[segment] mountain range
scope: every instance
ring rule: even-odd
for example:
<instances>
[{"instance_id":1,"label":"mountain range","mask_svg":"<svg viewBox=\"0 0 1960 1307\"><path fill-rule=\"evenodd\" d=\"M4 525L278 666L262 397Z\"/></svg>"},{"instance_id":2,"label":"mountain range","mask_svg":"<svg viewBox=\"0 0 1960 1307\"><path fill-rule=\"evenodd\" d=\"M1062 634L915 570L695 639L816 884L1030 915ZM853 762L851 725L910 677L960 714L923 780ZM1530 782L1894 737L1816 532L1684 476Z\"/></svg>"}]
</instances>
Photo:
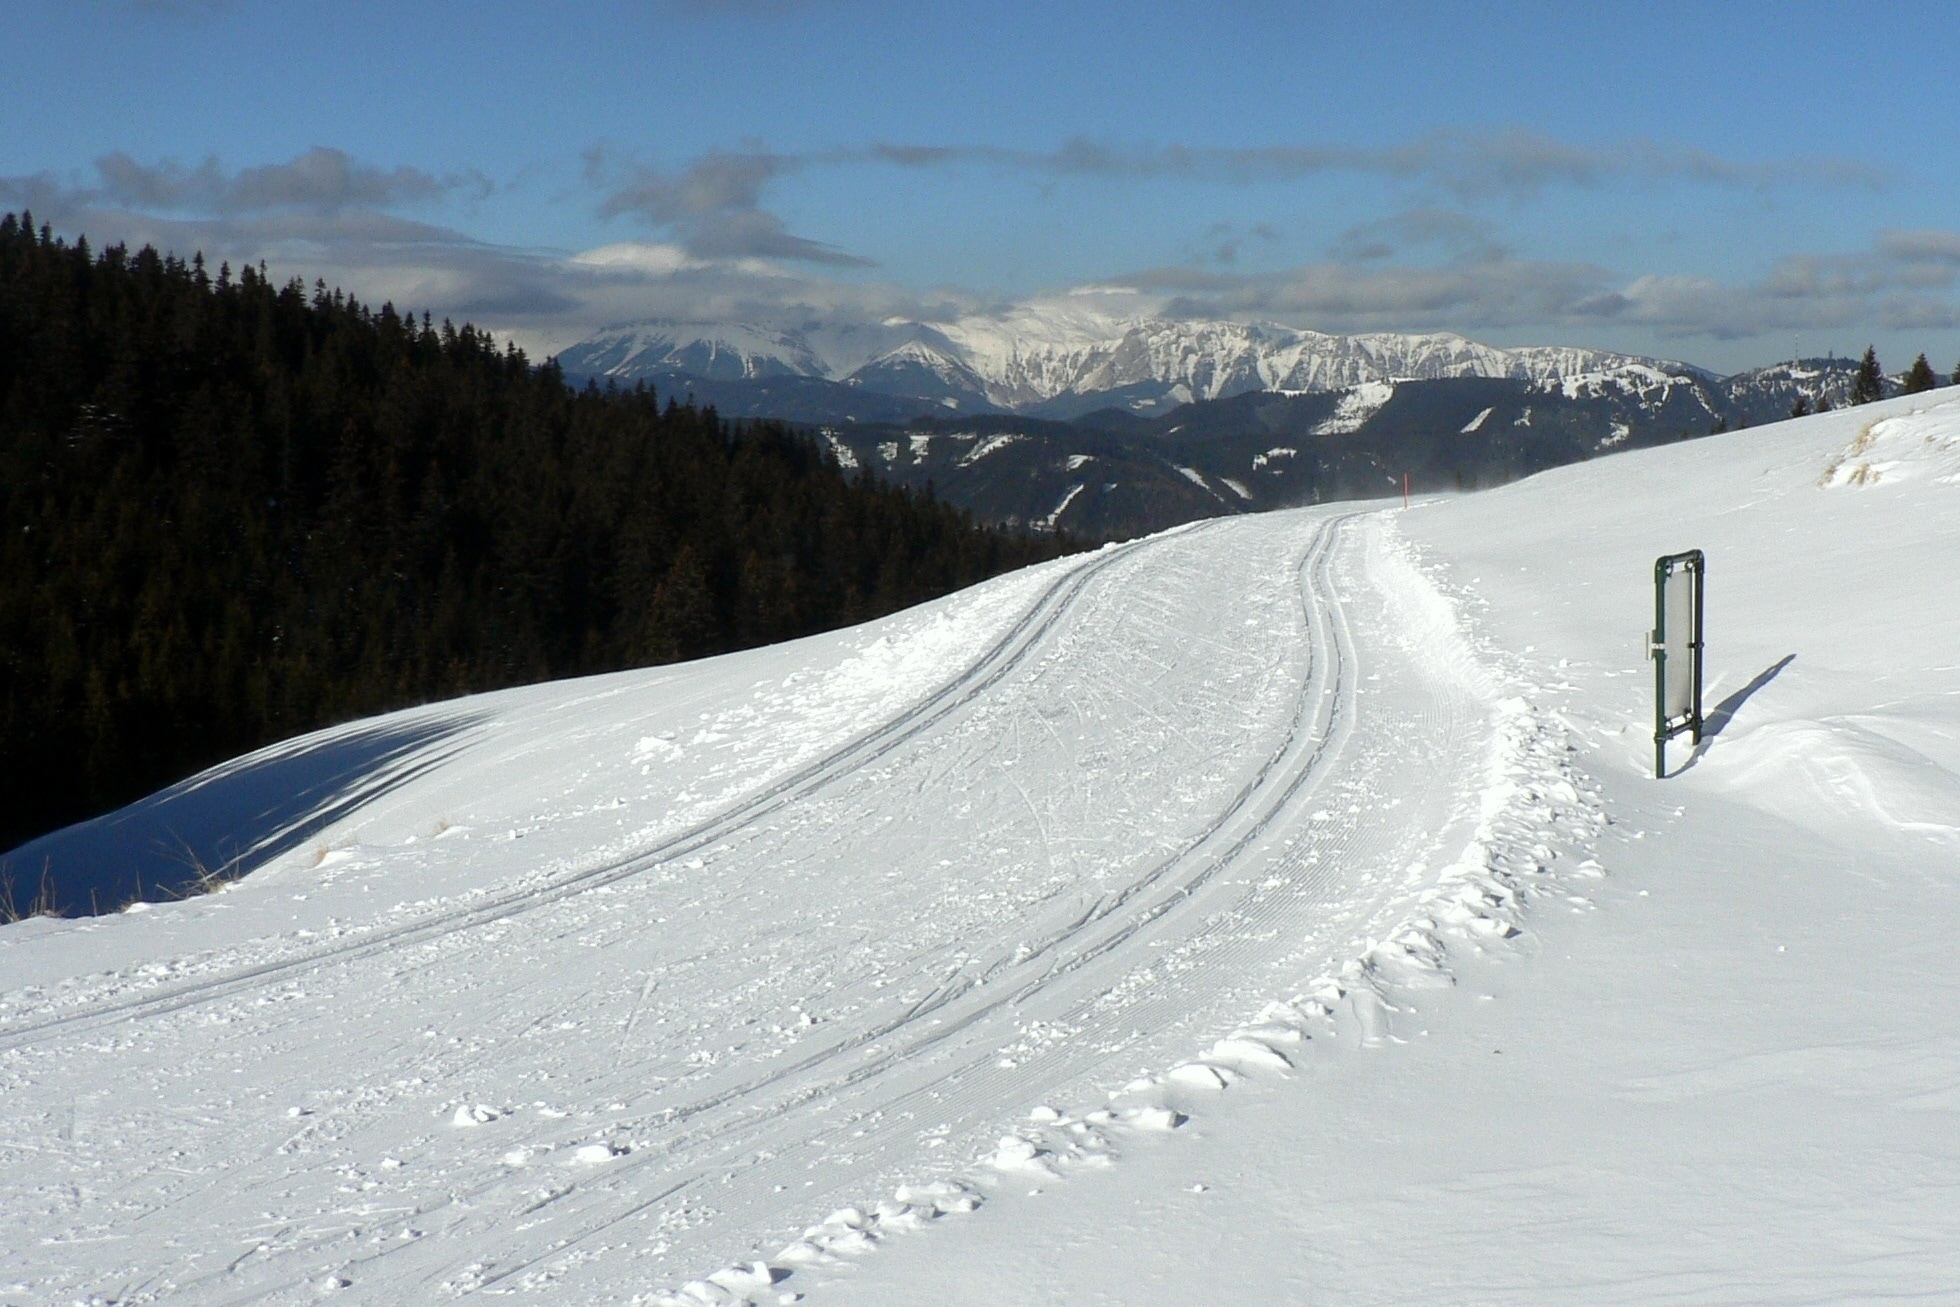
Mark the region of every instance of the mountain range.
<instances>
[{"instance_id":1,"label":"mountain range","mask_svg":"<svg viewBox=\"0 0 1960 1307\"><path fill-rule=\"evenodd\" d=\"M925 488L987 520L1103 535L1127 535L1224 513L1400 492L1482 487L1618 448L1635 448L1784 418L1797 402L1846 404L1856 366L1850 359L1803 359L1724 377L1684 363L1576 347L1493 347L1449 333L1334 335L1269 324L1115 316L1067 297L945 323L894 320L868 326L786 329L724 323L644 322L609 328L557 357L569 379L646 384L735 418L775 418L814 426L842 463Z\"/></svg>"},{"instance_id":2,"label":"mountain range","mask_svg":"<svg viewBox=\"0 0 1960 1307\"><path fill-rule=\"evenodd\" d=\"M737 323L640 322L607 329L561 353L559 363L569 375L629 380L683 377L705 383L827 381L857 392L887 396L951 413L1010 412L1065 419L1110 406L1149 416L1180 405L1258 391L1317 392L1394 379L1499 378L1533 381L1634 369L1707 377L1682 364L1574 347L1498 348L1446 333L1334 335L1271 324L1111 315L1064 298L1027 304L998 315L977 315L937 324L897 319L870 325L776 328ZM822 387L776 390L815 398Z\"/></svg>"}]
</instances>

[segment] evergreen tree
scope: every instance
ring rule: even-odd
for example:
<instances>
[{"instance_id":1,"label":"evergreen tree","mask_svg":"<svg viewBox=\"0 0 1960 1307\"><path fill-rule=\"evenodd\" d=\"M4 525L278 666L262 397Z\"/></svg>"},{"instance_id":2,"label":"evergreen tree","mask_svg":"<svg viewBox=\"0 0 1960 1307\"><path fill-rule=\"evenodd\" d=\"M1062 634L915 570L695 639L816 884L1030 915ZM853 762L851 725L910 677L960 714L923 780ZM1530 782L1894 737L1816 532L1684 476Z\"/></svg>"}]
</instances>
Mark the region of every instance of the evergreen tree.
<instances>
[{"instance_id":1,"label":"evergreen tree","mask_svg":"<svg viewBox=\"0 0 1960 1307\"><path fill-rule=\"evenodd\" d=\"M1849 401L1854 405L1868 404L1883 397L1883 375L1874 347L1868 346L1855 375Z\"/></svg>"},{"instance_id":2,"label":"evergreen tree","mask_svg":"<svg viewBox=\"0 0 1960 1307\"><path fill-rule=\"evenodd\" d=\"M1833 405L1828 391L1821 391L1815 403L1814 411L1819 414L1832 411Z\"/></svg>"},{"instance_id":3,"label":"evergreen tree","mask_svg":"<svg viewBox=\"0 0 1960 1307\"><path fill-rule=\"evenodd\" d=\"M1910 394L1921 393L1936 388L1939 384L1939 380L1929 363L1926 356L1922 351L1917 357L1907 373L1903 383L1903 393Z\"/></svg>"},{"instance_id":4,"label":"evergreen tree","mask_svg":"<svg viewBox=\"0 0 1960 1307\"><path fill-rule=\"evenodd\" d=\"M1800 393L1792 407L1788 416L1793 419L1811 414L1811 406L1807 395Z\"/></svg>"}]
</instances>

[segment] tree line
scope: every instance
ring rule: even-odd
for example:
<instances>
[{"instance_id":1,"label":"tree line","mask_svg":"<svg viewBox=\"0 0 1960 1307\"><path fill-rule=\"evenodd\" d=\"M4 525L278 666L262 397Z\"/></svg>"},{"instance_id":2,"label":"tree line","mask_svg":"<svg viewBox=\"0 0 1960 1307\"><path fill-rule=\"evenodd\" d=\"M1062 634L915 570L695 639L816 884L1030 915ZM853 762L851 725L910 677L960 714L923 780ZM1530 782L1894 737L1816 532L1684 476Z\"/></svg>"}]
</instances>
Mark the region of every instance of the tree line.
<instances>
[{"instance_id":1,"label":"tree line","mask_svg":"<svg viewBox=\"0 0 1960 1307\"><path fill-rule=\"evenodd\" d=\"M1868 346L1853 377L1848 401L1855 406L1870 403L1885 397L1887 379L1873 346ZM1914 394L1932 390L1943 384L1941 378L1931 365L1925 353L1921 351L1900 381L1898 394ZM1814 408L1808 396L1799 395L1789 415L1793 418L1830 410L1829 394L1820 394ZM1960 364L1958 362L1946 384L1960 385Z\"/></svg>"},{"instance_id":2,"label":"tree line","mask_svg":"<svg viewBox=\"0 0 1960 1307\"><path fill-rule=\"evenodd\" d=\"M354 717L473 691L722 653L871 618L1074 547L1068 539L984 527L932 496L842 472L827 452L778 423L735 425L647 390L571 389L559 372L473 328L363 305L338 291L172 256L62 240L26 214L0 217L0 776L0 849L127 801L251 747Z\"/></svg>"}]
</instances>

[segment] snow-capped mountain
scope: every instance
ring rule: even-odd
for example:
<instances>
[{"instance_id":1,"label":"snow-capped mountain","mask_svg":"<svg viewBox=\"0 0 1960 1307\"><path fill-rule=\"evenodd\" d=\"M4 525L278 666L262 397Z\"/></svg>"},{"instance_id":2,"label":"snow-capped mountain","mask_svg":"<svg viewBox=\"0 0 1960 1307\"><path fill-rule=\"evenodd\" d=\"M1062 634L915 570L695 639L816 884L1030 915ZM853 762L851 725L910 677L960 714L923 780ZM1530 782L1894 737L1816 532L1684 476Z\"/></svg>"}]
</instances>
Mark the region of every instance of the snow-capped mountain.
<instances>
[{"instance_id":1,"label":"snow-capped mountain","mask_svg":"<svg viewBox=\"0 0 1960 1307\"><path fill-rule=\"evenodd\" d=\"M1476 377L1542 382L1580 375L1608 377L1632 368L1635 381L1701 375L1684 365L1597 350L1566 347L1498 348L1448 333L1335 335L1271 324L1108 315L1063 299L939 324L894 320L872 326L776 328L747 324L651 321L612 328L561 353L559 362L571 375L654 380L677 373L711 380L798 376L832 380L883 394L915 397L961 411L1037 412L1063 418L1113 404L1148 415L1194 400L1218 399L1253 391L1323 391L1394 380Z\"/></svg>"},{"instance_id":2,"label":"snow-capped mountain","mask_svg":"<svg viewBox=\"0 0 1960 1307\"><path fill-rule=\"evenodd\" d=\"M828 376L825 363L796 335L748 325L671 322L648 322L608 328L559 356L569 372L629 380L681 372L715 381L785 376Z\"/></svg>"}]
</instances>

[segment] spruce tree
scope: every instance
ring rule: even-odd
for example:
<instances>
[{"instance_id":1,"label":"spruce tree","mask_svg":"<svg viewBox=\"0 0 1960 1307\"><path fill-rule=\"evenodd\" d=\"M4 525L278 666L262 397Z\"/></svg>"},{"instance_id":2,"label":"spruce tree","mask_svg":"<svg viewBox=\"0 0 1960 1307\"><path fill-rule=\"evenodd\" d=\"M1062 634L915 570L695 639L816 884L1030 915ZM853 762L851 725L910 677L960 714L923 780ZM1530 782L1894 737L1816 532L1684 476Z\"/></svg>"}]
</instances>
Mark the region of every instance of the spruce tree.
<instances>
[{"instance_id":1,"label":"spruce tree","mask_svg":"<svg viewBox=\"0 0 1960 1307\"><path fill-rule=\"evenodd\" d=\"M1789 413L1789 417L1793 419L1809 415L1811 411L1808 396L1800 392Z\"/></svg>"},{"instance_id":2,"label":"spruce tree","mask_svg":"<svg viewBox=\"0 0 1960 1307\"><path fill-rule=\"evenodd\" d=\"M1850 399L1853 405L1869 404L1883 397L1883 374L1874 347L1868 346L1855 375Z\"/></svg>"},{"instance_id":3,"label":"spruce tree","mask_svg":"<svg viewBox=\"0 0 1960 1307\"><path fill-rule=\"evenodd\" d=\"M1922 393L1938 387L1939 382L1923 351L1917 357L1906 375L1903 385L1903 393L1908 394Z\"/></svg>"}]
</instances>

